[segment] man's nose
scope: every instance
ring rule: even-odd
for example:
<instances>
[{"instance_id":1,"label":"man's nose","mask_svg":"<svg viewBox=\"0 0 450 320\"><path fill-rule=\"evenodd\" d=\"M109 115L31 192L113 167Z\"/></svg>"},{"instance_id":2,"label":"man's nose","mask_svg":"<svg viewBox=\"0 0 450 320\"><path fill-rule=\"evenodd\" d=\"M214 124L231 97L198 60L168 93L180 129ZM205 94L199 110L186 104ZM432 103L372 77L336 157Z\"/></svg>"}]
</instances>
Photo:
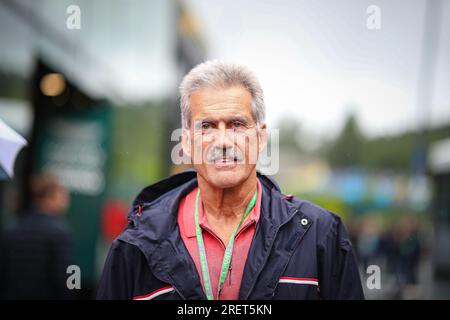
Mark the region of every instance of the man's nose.
<instances>
[{"instance_id":1,"label":"man's nose","mask_svg":"<svg viewBox=\"0 0 450 320\"><path fill-rule=\"evenodd\" d=\"M232 130L228 129L227 128L225 123L219 123L217 130L218 130L216 139L216 143L222 147L225 148L234 144L234 139L232 134Z\"/></svg>"}]
</instances>

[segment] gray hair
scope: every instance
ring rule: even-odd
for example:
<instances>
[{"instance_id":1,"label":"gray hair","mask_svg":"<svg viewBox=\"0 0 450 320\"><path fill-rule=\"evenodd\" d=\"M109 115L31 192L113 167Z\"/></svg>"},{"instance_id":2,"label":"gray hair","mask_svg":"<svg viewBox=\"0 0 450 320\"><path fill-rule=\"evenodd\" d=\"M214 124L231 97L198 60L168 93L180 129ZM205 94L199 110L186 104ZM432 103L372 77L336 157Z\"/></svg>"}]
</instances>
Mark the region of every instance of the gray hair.
<instances>
[{"instance_id":1,"label":"gray hair","mask_svg":"<svg viewBox=\"0 0 450 320\"><path fill-rule=\"evenodd\" d=\"M190 127L190 119L191 115L190 108L190 98L193 93L198 90L205 87L222 88L227 88L236 85L241 85L252 95L252 115L255 121L258 125L263 123L265 118L265 108L263 92L258 80L254 74L250 69L243 65L226 63L219 60L211 60L202 63L193 68L183 79L179 88L181 113L182 127L186 129Z\"/></svg>"}]
</instances>

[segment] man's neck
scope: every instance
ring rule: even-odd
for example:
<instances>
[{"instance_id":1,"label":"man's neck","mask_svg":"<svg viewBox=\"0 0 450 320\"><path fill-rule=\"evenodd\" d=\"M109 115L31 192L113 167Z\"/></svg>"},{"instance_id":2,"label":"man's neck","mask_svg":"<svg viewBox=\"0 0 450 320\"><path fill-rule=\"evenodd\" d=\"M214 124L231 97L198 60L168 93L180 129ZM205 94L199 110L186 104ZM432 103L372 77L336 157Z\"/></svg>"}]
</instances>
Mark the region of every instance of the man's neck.
<instances>
[{"instance_id":1,"label":"man's neck","mask_svg":"<svg viewBox=\"0 0 450 320\"><path fill-rule=\"evenodd\" d=\"M223 189L212 186L200 176L198 176L198 182L201 193L201 197L204 208L205 215L208 221L221 221L228 222L239 221L244 214L245 210L254 194L257 188L257 181L256 170L255 174L251 174L248 179L238 186Z\"/></svg>"}]
</instances>

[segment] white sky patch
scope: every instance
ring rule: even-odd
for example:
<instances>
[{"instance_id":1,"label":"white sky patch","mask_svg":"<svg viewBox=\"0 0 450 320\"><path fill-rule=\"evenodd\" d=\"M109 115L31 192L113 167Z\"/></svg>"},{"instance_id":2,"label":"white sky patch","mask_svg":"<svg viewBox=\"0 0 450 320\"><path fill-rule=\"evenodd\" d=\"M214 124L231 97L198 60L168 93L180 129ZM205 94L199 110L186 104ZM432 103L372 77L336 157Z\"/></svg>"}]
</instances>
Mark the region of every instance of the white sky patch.
<instances>
[{"instance_id":1,"label":"white sky patch","mask_svg":"<svg viewBox=\"0 0 450 320\"><path fill-rule=\"evenodd\" d=\"M282 5L277 1L251 1L189 0L208 40L210 57L246 64L256 72L265 92L268 125L274 127L279 119L296 116L303 128L323 136L332 136L338 132L350 110L356 113L362 132L370 137L399 133L405 130L417 128L422 120L416 103L419 65L421 59L424 7L425 1L368 1L352 0L339 2L321 1L285 1ZM434 92L427 112L432 126L450 122L450 69L450 3L443 2L442 13L441 37L437 55ZM382 26L379 31L367 30L366 25L366 8L372 4L378 5L381 9Z\"/></svg>"}]
</instances>

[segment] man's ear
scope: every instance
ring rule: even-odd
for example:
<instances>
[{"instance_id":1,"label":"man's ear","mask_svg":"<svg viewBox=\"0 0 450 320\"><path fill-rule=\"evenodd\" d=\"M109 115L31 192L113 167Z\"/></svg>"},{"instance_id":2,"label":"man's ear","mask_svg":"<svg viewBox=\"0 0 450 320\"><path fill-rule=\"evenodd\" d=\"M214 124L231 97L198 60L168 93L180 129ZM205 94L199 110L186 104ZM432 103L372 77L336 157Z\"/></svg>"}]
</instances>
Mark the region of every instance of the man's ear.
<instances>
[{"instance_id":1,"label":"man's ear","mask_svg":"<svg viewBox=\"0 0 450 320\"><path fill-rule=\"evenodd\" d=\"M260 127L258 135L259 143L259 153L263 151L267 144L267 126L264 122Z\"/></svg>"},{"instance_id":2,"label":"man's ear","mask_svg":"<svg viewBox=\"0 0 450 320\"><path fill-rule=\"evenodd\" d=\"M191 158L191 143L190 134L190 130L188 129L183 128L182 131L182 146L183 152L187 157Z\"/></svg>"}]
</instances>

